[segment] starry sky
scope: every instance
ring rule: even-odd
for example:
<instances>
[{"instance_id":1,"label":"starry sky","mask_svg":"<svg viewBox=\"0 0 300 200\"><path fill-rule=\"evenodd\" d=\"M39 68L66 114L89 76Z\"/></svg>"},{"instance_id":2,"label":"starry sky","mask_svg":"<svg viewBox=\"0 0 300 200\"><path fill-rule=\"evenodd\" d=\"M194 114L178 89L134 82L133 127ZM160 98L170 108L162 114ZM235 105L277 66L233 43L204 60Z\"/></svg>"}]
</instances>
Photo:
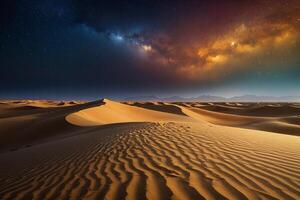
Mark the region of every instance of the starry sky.
<instances>
[{"instance_id":1,"label":"starry sky","mask_svg":"<svg viewBox=\"0 0 300 200\"><path fill-rule=\"evenodd\" d=\"M300 95L300 0L212 0L208 1L200 0L181 1L177 0L108 0L2 0L0 4L0 98L59 98L92 99L102 97L121 97L137 95L182 96L197 96L203 94L209 94L227 97L246 94L279 96L292 95Z\"/></svg>"}]
</instances>

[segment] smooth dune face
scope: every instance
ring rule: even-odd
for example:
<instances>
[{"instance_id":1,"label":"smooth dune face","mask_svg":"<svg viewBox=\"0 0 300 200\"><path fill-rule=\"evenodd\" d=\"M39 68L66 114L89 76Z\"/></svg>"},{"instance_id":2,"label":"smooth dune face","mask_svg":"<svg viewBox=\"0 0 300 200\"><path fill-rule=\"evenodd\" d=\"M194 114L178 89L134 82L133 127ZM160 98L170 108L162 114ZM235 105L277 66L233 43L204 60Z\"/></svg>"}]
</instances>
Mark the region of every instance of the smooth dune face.
<instances>
[{"instance_id":1,"label":"smooth dune face","mask_svg":"<svg viewBox=\"0 0 300 200\"><path fill-rule=\"evenodd\" d=\"M12 117L14 110L9 109L15 106L6 104L0 106L4 113L0 119L0 123L6 124L18 118L17 125L29 116L36 117L34 123L39 124L40 129L36 129L36 124L30 132L23 132L23 128L14 130L20 132L19 139L23 133L36 141L33 145L27 145L23 142L17 149L5 150L0 154L0 199L157 199L300 199L300 137L292 135L233 127L229 127L229 120L237 120L235 126L243 127L245 121L256 119L252 116L242 116L235 118L228 114L223 119L227 124L220 125L222 113L214 111L210 114L196 110L205 104L200 103L170 104L163 103L147 104L148 109L142 106L127 105L107 100L99 102L68 106L64 108L51 107L46 112L44 108L37 113L18 111L18 116ZM285 123L294 124L299 123L295 115L285 116ZM46 140L38 140L33 132L42 133L48 129ZM255 105L240 105L231 103L224 106L249 108ZM276 125L269 123L276 119L271 117L271 121L267 121L272 129L283 128L282 124ZM64 137L51 137L48 135L56 130ZM8 134L0 127L2 137ZM16 141L11 141L10 145L15 146ZM268 120L270 116L261 118ZM23 127L28 127L27 121ZM128 122L121 124L115 123Z\"/></svg>"},{"instance_id":2,"label":"smooth dune face","mask_svg":"<svg viewBox=\"0 0 300 200\"><path fill-rule=\"evenodd\" d=\"M199 121L204 121L218 125L226 126L239 127L250 129L260 130L278 133L294 135L300 136L300 113L298 109L294 104L288 103L276 103L278 104L270 103L220 103L178 103L177 106L180 107L183 112L188 115Z\"/></svg>"},{"instance_id":3,"label":"smooth dune face","mask_svg":"<svg viewBox=\"0 0 300 200\"><path fill-rule=\"evenodd\" d=\"M177 115L169 113L156 111L152 110L135 107L112 101L105 99L103 99L104 105L96 107L85 109L75 113L73 113L67 116L66 119L69 123L80 126L90 126L108 124L118 123L137 122L150 122L171 121L177 121L181 122L188 121L193 121L193 119L186 116Z\"/></svg>"},{"instance_id":4,"label":"smooth dune face","mask_svg":"<svg viewBox=\"0 0 300 200\"><path fill-rule=\"evenodd\" d=\"M40 143L41 141L45 142L57 137L65 137L71 135L77 134L77 132L84 131L79 127L74 126L66 121L65 117L69 114L89 107L93 107L102 104L101 102L82 103L66 106L66 104L58 106L53 106L53 101L43 101L43 107L38 107L40 101L35 102L29 101L6 101L0 105L0 152L9 150L9 149L13 150ZM47 103L50 106L46 107Z\"/></svg>"}]
</instances>

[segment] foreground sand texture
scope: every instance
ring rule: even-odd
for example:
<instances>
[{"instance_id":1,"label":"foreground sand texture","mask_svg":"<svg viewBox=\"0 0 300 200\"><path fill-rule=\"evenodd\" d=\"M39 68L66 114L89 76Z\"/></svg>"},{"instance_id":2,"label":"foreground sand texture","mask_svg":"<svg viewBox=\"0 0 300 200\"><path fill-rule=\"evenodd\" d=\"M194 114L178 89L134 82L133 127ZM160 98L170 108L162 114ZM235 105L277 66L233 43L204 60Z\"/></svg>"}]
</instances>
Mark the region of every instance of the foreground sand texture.
<instances>
[{"instance_id":1,"label":"foreground sand texture","mask_svg":"<svg viewBox=\"0 0 300 200\"><path fill-rule=\"evenodd\" d=\"M30 131L24 132L32 140L20 141L7 139L9 133L1 127L1 139L11 144L2 146L0 157L0 199L7 199L300 199L300 137L294 132L298 127L297 110L300 106L296 104L278 105L273 113L269 110L270 105L242 105L174 103L126 103L127 105L107 100L97 102L87 103L74 102L62 105L58 102L51 102L51 107L47 106L48 102L41 105L31 102L28 109L28 103L3 102L0 106L2 113L0 124L4 125L10 122L23 128L23 118L44 128L36 129L41 132L33 134L36 125ZM259 131L271 122L280 122L286 119L287 123L296 126L291 130L279 129L279 133ZM17 137L23 130L6 125ZM289 112L274 112L282 107ZM213 106L225 109L210 110ZM296 112L286 109L295 107ZM234 114L231 109L239 109ZM51 132L46 130L52 127ZM49 134L56 129L53 135ZM45 130L47 135L42 135ZM51 126L46 126L49 122Z\"/></svg>"}]
</instances>

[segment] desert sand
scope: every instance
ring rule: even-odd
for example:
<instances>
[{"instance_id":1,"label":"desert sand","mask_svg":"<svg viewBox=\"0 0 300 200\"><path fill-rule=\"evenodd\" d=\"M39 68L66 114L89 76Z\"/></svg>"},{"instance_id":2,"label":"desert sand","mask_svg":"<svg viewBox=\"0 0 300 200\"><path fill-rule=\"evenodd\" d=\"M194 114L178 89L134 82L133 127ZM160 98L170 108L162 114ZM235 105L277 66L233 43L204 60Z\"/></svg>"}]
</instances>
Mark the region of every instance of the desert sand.
<instances>
[{"instance_id":1,"label":"desert sand","mask_svg":"<svg viewBox=\"0 0 300 200\"><path fill-rule=\"evenodd\" d=\"M106 99L92 102L26 100L20 101L0 101L0 199L145 199L300 199L300 105L291 103L201 103L125 102L121 103Z\"/></svg>"}]
</instances>

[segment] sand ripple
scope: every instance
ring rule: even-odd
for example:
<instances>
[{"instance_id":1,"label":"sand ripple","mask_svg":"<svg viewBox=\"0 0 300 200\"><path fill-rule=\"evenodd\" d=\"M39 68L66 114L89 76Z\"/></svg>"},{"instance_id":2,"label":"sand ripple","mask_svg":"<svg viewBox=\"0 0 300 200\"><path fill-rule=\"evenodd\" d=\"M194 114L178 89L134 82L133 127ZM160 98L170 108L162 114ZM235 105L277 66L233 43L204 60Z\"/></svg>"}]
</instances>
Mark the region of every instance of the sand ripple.
<instances>
[{"instance_id":1,"label":"sand ripple","mask_svg":"<svg viewBox=\"0 0 300 200\"><path fill-rule=\"evenodd\" d=\"M39 145L17 151L0 154L0 163L6 163L5 169L2 164L0 171L0 199L300 199L300 141L299 137L225 127L220 127L208 124L182 123L141 123L137 124L116 125L105 129L100 129L96 127L85 134L72 137Z\"/></svg>"}]
</instances>

